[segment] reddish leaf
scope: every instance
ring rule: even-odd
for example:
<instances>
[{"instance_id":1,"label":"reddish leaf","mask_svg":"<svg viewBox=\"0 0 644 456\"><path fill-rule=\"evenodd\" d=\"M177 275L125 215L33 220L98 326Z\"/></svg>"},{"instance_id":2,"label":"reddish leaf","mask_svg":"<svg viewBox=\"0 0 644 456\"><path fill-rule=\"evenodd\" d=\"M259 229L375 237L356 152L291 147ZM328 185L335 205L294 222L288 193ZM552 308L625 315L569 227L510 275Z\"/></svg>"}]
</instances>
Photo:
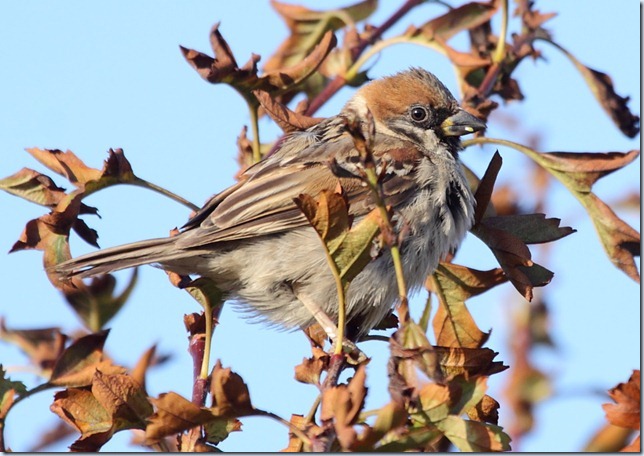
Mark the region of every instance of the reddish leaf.
<instances>
[{"instance_id":1,"label":"reddish leaf","mask_svg":"<svg viewBox=\"0 0 644 456\"><path fill-rule=\"evenodd\" d=\"M27 168L23 168L18 172L6 178L0 180L0 189L4 190L9 193L41 205L49 207L54 207L65 195L65 189L57 186L52 179L47 176Z\"/></svg>"},{"instance_id":2,"label":"reddish leaf","mask_svg":"<svg viewBox=\"0 0 644 456\"><path fill-rule=\"evenodd\" d=\"M218 360L211 374L211 381L210 385L213 402L211 410L214 415L218 417L238 417L254 413L255 410L251 404L248 388L239 375L231 371L231 368L223 368Z\"/></svg>"},{"instance_id":3,"label":"reddish leaf","mask_svg":"<svg viewBox=\"0 0 644 456\"><path fill-rule=\"evenodd\" d=\"M295 367L295 379L300 382L318 385L320 384L320 374L328 368L330 358L328 354L319 348L315 347L312 347L313 355L311 358L305 358L301 364Z\"/></svg>"},{"instance_id":4,"label":"reddish leaf","mask_svg":"<svg viewBox=\"0 0 644 456\"><path fill-rule=\"evenodd\" d=\"M59 357L63 351L67 336L61 333L59 328L23 329L24 330L6 328L4 319L0 318L0 339L13 344L20 348L30 360L32 364L45 371L45 373L53 367L54 363Z\"/></svg>"},{"instance_id":5,"label":"reddish leaf","mask_svg":"<svg viewBox=\"0 0 644 456\"><path fill-rule=\"evenodd\" d=\"M158 399L150 398L150 400L155 407L157 411L149 418L149 422L145 430L145 444L148 445L154 444L163 438L195 427L216 419L212 412L206 409L201 408L179 395L173 392L169 392L160 395Z\"/></svg>"},{"instance_id":6,"label":"reddish leaf","mask_svg":"<svg viewBox=\"0 0 644 456\"><path fill-rule=\"evenodd\" d=\"M257 99L268 115L276 122L283 132L288 133L295 131L300 131L305 130L317 124L324 119L311 117L306 115L294 112L284 105L273 99L269 93L261 90L255 90L254 93Z\"/></svg>"},{"instance_id":7,"label":"reddish leaf","mask_svg":"<svg viewBox=\"0 0 644 456\"><path fill-rule=\"evenodd\" d=\"M478 348L484 344L489 334L481 332L464 303L469 297L477 295L507 280L501 269L496 269L488 271L481 271L449 263L441 263L435 272L425 285L438 296L440 305L433 322L434 332L436 336L437 345L473 348Z\"/></svg>"},{"instance_id":8,"label":"reddish leaf","mask_svg":"<svg viewBox=\"0 0 644 456\"><path fill-rule=\"evenodd\" d=\"M604 404L603 407L609 422L614 425L636 430L640 430L640 416L641 402L640 391L641 383L639 370L634 370L627 383L621 383L608 391L615 404Z\"/></svg>"}]
</instances>

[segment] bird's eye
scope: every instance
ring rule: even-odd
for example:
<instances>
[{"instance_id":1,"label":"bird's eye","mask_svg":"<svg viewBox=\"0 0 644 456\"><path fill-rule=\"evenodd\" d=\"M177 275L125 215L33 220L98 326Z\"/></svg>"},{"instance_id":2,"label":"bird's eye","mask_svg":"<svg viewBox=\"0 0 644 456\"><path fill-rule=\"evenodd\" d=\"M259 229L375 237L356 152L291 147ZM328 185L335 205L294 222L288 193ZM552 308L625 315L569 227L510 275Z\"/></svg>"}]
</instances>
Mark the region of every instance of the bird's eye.
<instances>
[{"instance_id":1,"label":"bird's eye","mask_svg":"<svg viewBox=\"0 0 644 456\"><path fill-rule=\"evenodd\" d=\"M428 119L429 115L427 109L424 107L420 106L416 106L411 109L410 114L412 120L416 122L423 122Z\"/></svg>"}]
</instances>

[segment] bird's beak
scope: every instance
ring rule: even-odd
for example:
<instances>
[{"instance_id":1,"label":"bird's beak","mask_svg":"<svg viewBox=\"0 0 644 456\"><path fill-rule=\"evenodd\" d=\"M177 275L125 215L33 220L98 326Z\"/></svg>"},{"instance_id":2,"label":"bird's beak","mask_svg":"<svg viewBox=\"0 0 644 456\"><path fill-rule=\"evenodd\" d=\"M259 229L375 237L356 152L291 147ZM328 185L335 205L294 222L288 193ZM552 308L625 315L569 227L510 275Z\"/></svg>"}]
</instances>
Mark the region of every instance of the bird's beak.
<instances>
[{"instance_id":1,"label":"bird's beak","mask_svg":"<svg viewBox=\"0 0 644 456\"><path fill-rule=\"evenodd\" d=\"M459 136L472 133L486 129L486 124L471 114L462 109L460 109L457 113L444 120L440 126L443 133L447 136Z\"/></svg>"}]
</instances>

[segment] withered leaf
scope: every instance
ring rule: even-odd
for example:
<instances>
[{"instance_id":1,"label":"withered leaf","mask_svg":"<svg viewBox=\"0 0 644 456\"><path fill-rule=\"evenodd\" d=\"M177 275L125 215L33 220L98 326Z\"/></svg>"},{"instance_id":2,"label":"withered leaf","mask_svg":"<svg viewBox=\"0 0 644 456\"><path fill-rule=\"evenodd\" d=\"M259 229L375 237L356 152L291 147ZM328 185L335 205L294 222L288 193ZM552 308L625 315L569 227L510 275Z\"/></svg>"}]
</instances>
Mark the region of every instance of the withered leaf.
<instances>
[{"instance_id":1,"label":"withered leaf","mask_svg":"<svg viewBox=\"0 0 644 456\"><path fill-rule=\"evenodd\" d=\"M55 394L50 410L81 433L81 437L72 444L71 449L75 451L98 451L112 436L114 432L112 420L110 414L95 397L89 389L70 388Z\"/></svg>"},{"instance_id":2,"label":"withered leaf","mask_svg":"<svg viewBox=\"0 0 644 456\"><path fill-rule=\"evenodd\" d=\"M124 373L125 369L114 365L108 360L104 359L103 351L103 347L110 330L105 330L96 333L83 336L74 341L70 346L66 348L58 359L53 367L52 374L49 380L50 385L73 387L79 387L91 384L97 369L105 373L113 374Z\"/></svg>"},{"instance_id":3,"label":"withered leaf","mask_svg":"<svg viewBox=\"0 0 644 456\"><path fill-rule=\"evenodd\" d=\"M367 389L365 386L366 372L366 364L362 363L358 368L348 385L340 385L323 390L322 394L320 418L323 421L328 421L333 419L333 424L339 441L343 448L347 449L351 447L356 440L357 436L357 432L353 427L364 405Z\"/></svg>"},{"instance_id":4,"label":"withered leaf","mask_svg":"<svg viewBox=\"0 0 644 456\"><path fill-rule=\"evenodd\" d=\"M6 371L0 363L0 422L3 421L14 402L17 396L26 393L26 387L22 382L10 380L6 375Z\"/></svg>"},{"instance_id":5,"label":"withered leaf","mask_svg":"<svg viewBox=\"0 0 644 456\"><path fill-rule=\"evenodd\" d=\"M626 153L618 152L555 152L535 153L532 157L542 166L546 168L565 185L572 190L584 193L590 192L594 183L601 178L629 164L639 157L640 150L632 150Z\"/></svg>"},{"instance_id":6,"label":"withered leaf","mask_svg":"<svg viewBox=\"0 0 644 456\"><path fill-rule=\"evenodd\" d=\"M72 152L68 150L64 152L57 149L51 149L53 150L34 148L27 148L26 151L48 168L60 175L66 178L77 187L81 187L91 180L98 180L101 176L101 171L89 167Z\"/></svg>"},{"instance_id":7,"label":"withered leaf","mask_svg":"<svg viewBox=\"0 0 644 456\"><path fill-rule=\"evenodd\" d=\"M114 431L133 428L144 429L146 425L146 420L153 412L152 406L148 400L140 384L129 375L121 374L107 374L97 370L92 381L91 390L93 395L111 416Z\"/></svg>"},{"instance_id":8,"label":"withered leaf","mask_svg":"<svg viewBox=\"0 0 644 456\"><path fill-rule=\"evenodd\" d=\"M157 442L164 437L172 435L217 419L209 409L201 408L179 395L173 392L160 394L158 398L149 398L157 411L148 419L149 422L145 430L145 444L149 445Z\"/></svg>"},{"instance_id":9,"label":"withered leaf","mask_svg":"<svg viewBox=\"0 0 644 456\"><path fill-rule=\"evenodd\" d=\"M466 420L454 415L449 415L444 419L436 423L436 427L440 429L447 438L461 451L485 452L494 451L507 451L511 450L510 443L511 439L503 430L501 427L476 421Z\"/></svg>"},{"instance_id":10,"label":"withered leaf","mask_svg":"<svg viewBox=\"0 0 644 456\"><path fill-rule=\"evenodd\" d=\"M92 278L91 283L76 286L63 288L63 294L66 300L88 328L93 331L98 331L119 312L128 299L137 282L138 274L138 270L134 268L127 284L123 291L117 295L114 294L116 285L116 278L110 274L106 274Z\"/></svg>"},{"instance_id":11,"label":"withered leaf","mask_svg":"<svg viewBox=\"0 0 644 456\"><path fill-rule=\"evenodd\" d=\"M304 358L301 364L295 367L295 379L300 382L319 385L321 373L328 368L330 358L328 354L318 347L312 346L313 357L309 358Z\"/></svg>"},{"instance_id":12,"label":"withered leaf","mask_svg":"<svg viewBox=\"0 0 644 456\"><path fill-rule=\"evenodd\" d=\"M515 214L517 215L497 216L486 217L483 222L486 226L496 228L511 233L527 244L535 244L555 241L577 231L569 227L559 227L560 219L554 218L546 218L545 214Z\"/></svg>"},{"instance_id":13,"label":"withered leaf","mask_svg":"<svg viewBox=\"0 0 644 456\"><path fill-rule=\"evenodd\" d=\"M475 224L479 223L483 218L486 213L489 213L488 207L492 196L494 185L502 164L502 159L500 154L496 151L491 160L483 176L476 186L474 198L475 196L476 203L474 219Z\"/></svg>"},{"instance_id":14,"label":"withered leaf","mask_svg":"<svg viewBox=\"0 0 644 456\"><path fill-rule=\"evenodd\" d=\"M533 296L532 288L546 285L552 278L554 274L546 268L535 263L531 259L531 254L525 243L515 235L506 231L486 225L485 218L471 229L472 233L481 239L491 249L509 280L526 300L531 301Z\"/></svg>"},{"instance_id":15,"label":"withered leaf","mask_svg":"<svg viewBox=\"0 0 644 456\"><path fill-rule=\"evenodd\" d=\"M323 120L322 118L316 118L308 116L302 113L298 113L289 109L288 107L274 99L268 92L261 90L252 91L264 110L278 125L284 133L288 133L296 131L303 131L317 124Z\"/></svg>"},{"instance_id":16,"label":"withered leaf","mask_svg":"<svg viewBox=\"0 0 644 456\"><path fill-rule=\"evenodd\" d=\"M309 195L302 194L294 200L309 222L314 228L322 240L334 263L343 282L348 284L371 260L371 250L372 242L380 231L380 217L376 208L368 214L356 225L352 226L352 218L349 214L346 194L323 190L317 200Z\"/></svg>"},{"instance_id":17,"label":"withered leaf","mask_svg":"<svg viewBox=\"0 0 644 456\"><path fill-rule=\"evenodd\" d=\"M383 439L387 433L394 431L404 425L407 420L407 414L402 403L397 401L391 401L379 409L376 418L376 420L372 427L367 426L353 446L351 451L368 451L372 450L379 440Z\"/></svg>"},{"instance_id":18,"label":"withered leaf","mask_svg":"<svg viewBox=\"0 0 644 456\"><path fill-rule=\"evenodd\" d=\"M630 429L621 427L606 423L603 427L596 432L581 451L583 452L606 453L615 453L619 451L625 452L629 451L636 452L640 452L639 443L639 435L631 445L634 448L629 448L629 442L634 431Z\"/></svg>"},{"instance_id":19,"label":"withered leaf","mask_svg":"<svg viewBox=\"0 0 644 456\"><path fill-rule=\"evenodd\" d=\"M609 115L615 124L624 134L630 138L634 138L640 131L640 118L629 110L627 104L630 99L629 97L622 97L615 92L612 80L609 75L593 69L584 65L571 53L550 39L545 40L553 45L566 55L581 74L591 90L592 93L606 113Z\"/></svg>"},{"instance_id":20,"label":"withered leaf","mask_svg":"<svg viewBox=\"0 0 644 456\"><path fill-rule=\"evenodd\" d=\"M498 420L499 416L498 411L500 404L492 397L486 394L483 397L480 402L476 404L473 408L470 408L467 412L469 418L475 421L480 421L498 425Z\"/></svg>"},{"instance_id":21,"label":"withered leaf","mask_svg":"<svg viewBox=\"0 0 644 456\"><path fill-rule=\"evenodd\" d=\"M428 378L439 382L443 380L442 374L434 348L429 341L425 333L419 325L412 321L408 321L403 323L399 329L394 333L390 339L391 358L396 362L397 372L407 387L420 388L420 382L418 376L418 370L425 374Z\"/></svg>"},{"instance_id":22,"label":"withered leaf","mask_svg":"<svg viewBox=\"0 0 644 456\"><path fill-rule=\"evenodd\" d=\"M61 333L59 328L21 329L11 329L6 327L4 319L0 317L0 339L13 344L20 348L30 360L32 364L46 371L51 369L54 363L63 351L67 336Z\"/></svg>"},{"instance_id":23,"label":"withered leaf","mask_svg":"<svg viewBox=\"0 0 644 456\"><path fill-rule=\"evenodd\" d=\"M641 391L640 390L641 385L640 374L640 370L634 370L627 383L620 383L609 391L609 395L616 404L603 404L603 408L610 423L614 425L636 430L640 429Z\"/></svg>"},{"instance_id":24,"label":"withered leaf","mask_svg":"<svg viewBox=\"0 0 644 456\"><path fill-rule=\"evenodd\" d=\"M231 371L231 368L223 368L219 359L213 368L211 375L210 391L213 401L211 412L218 417L238 417L253 414L255 410L250 401L250 395L247 386L239 375Z\"/></svg>"},{"instance_id":25,"label":"withered leaf","mask_svg":"<svg viewBox=\"0 0 644 456\"><path fill-rule=\"evenodd\" d=\"M0 189L4 190L9 193L40 205L50 207L54 207L65 195L65 189L57 186L51 178L32 169L24 168L11 176L0 180Z\"/></svg>"},{"instance_id":26,"label":"withered leaf","mask_svg":"<svg viewBox=\"0 0 644 456\"><path fill-rule=\"evenodd\" d=\"M488 348L464 348L435 346L434 348L439 366L442 371L445 378L452 378L458 375L465 375L467 377L483 375L488 376L504 371L508 368L502 361L493 361L498 353Z\"/></svg>"},{"instance_id":27,"label":"withered leaf","mask_svg":"<svg viewBox=\"0 0 644 456\"><path fill-rule=\"evenodd\" d=\"M216 445L227 438L230 433L241 431L242 422L235 418L218 418L204 424L204 431L207 442Z\"/></svg>"},{"instance_id":28,"label":"withered leaf","mask_svg":"<svg viewBox=\"0 0 644 456\"><path fill-rule=\"evenodd\" d=\"M219 30L219 24L215 24L211 30L210 39L214 54L214 58L203 53L180 46L181 51L187 61L197 72L202 78L211 83L225 83L230 85L248 98L253 90L259 89L273 93L285 91L298 85L314 72L336 43L336 39L332 32L326 33L309 54L295 65L289 68L281 68L265 72L264 76L258 76L256 64L260 57L254 54L248 64L240 68L237 63L228 44Z\"/></svg>"},{"instance_id":29,"label":"withered leaf","mask_svg":"<svg viewBox=\"0 0 644 456\"><path fill-rule=\"evenodd\" d=\"M441 263L434 273L427 281L428 288L438 295L440 305L433 321L434 332L436 336L437 345L473 348L478 348L484 344L489 334L481 331L474 321L465 304L465 300L472 296L477 295L507 280L502 270L497 268L489 271L481 271L449 263Z\"/></svg>"},{"instance_id":30,"label":"withered leaf","mask_svg":"<svg viewBox=\"0 0 644 456\"><path fill-rule=\"evenodd\" d=\"M459 32L476 27L490 20L494 15L498 9L498 2L483 3L475 2L471 2L451 9L446 13L431 20L420 27L424 36L430 40L438 38L447 40Z\"/></svg>"}]
</instances>

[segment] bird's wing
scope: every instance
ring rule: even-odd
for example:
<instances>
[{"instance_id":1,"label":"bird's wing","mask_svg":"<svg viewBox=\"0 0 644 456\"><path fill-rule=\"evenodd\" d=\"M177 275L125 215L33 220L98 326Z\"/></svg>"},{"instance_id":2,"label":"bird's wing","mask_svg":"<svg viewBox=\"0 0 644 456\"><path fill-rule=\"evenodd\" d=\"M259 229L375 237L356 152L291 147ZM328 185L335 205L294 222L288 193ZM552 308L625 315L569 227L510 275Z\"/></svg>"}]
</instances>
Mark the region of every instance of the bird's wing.
<instances>
[{"instance_id":1,"label":"bird's wing","mask_svg":"<svg viewBox=\"0 0 644 456\"><path fill-rule=\"evenodd\" d=\"M198 248L209 244L250 238L278 233L308 225L308 222L294 202L294 198L304 193L316 197L324 190L335 191L341 186L347 194L350 213L357 217L368 213L373 207L370 191L358 176L344 169L338 171L338 166L332 166L334 157L356 154L352 137L346 133L330 141L311 143L298 159L284 147L275 155L249 169L242 177L242 181L214 197L186 225L186 230L193 231L177 241L177 246L183 248ZM393 171L383 175L383 188L386 203L395 207L409 195L415 184L410 174L397 172L390 166ZM416 148L398 149L399 159L403 156L407 160L418 159L420 153Z\"/></svg>"}]
</instances>

